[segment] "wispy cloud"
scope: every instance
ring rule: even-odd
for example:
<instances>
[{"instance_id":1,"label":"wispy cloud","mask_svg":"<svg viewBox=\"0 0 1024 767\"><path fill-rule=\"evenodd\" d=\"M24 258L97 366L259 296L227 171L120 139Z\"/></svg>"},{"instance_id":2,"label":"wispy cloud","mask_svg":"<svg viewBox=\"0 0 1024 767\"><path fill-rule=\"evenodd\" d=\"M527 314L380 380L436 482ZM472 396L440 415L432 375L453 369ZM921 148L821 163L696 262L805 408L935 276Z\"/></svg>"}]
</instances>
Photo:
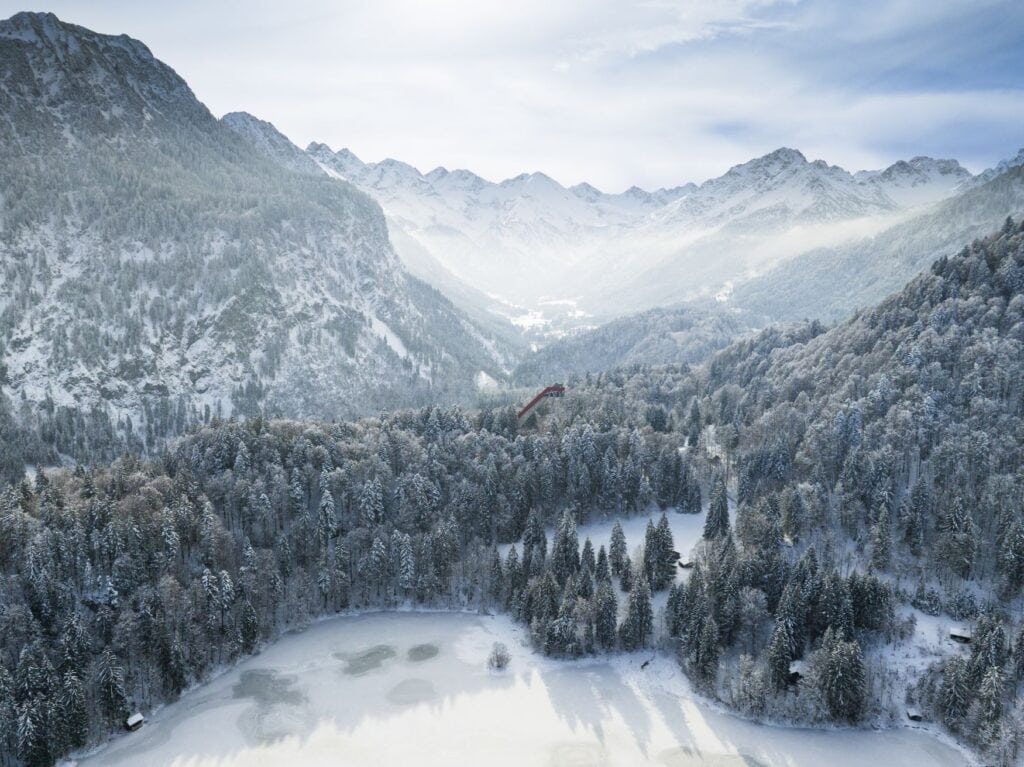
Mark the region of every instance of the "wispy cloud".
<instances>
[{"instance_id":1,"label":"wispy cloud","mask_svg":"<svg viewBox=\"0 0 1024 767\"><path fill-rule=\"evenodd\" d=\"M613 191L636 183L650 187L703 179L783 144L849 168L878 167L915 153L957 157L978 170L1024 145L1024 5L1016 0L863 0L686 0L580 0L576 2L481 0L274 1L179 2L172 5L122 0L51 0L51 8L65 19L107 32L125 32L146 41L157 55L176 68L216 114L243 108L273 122L299 144L314 140L351 148L366 160L396 156L426 170L435 166L466 167L496 179L539 168L567 184L586 179ZM0 0L0 14L9 15L22 7Z\"/></svg>"}]
</instances>

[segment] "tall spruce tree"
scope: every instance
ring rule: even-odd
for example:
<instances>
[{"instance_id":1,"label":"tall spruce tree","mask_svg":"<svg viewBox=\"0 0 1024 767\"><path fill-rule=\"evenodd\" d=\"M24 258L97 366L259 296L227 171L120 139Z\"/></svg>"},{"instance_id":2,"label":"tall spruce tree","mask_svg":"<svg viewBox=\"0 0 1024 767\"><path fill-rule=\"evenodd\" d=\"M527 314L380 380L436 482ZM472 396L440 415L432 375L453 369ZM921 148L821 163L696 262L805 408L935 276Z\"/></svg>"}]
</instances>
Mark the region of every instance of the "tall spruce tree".
<instances>
[{"instance_id":1,"label":"tall spruce tree","mask_svg":"<svg viewBox=\"0 0 1024 767\"><path fill-rule=\"evenodd\" d=\"M628 553L627 542L621 525L617 519L612 528L609 552L609 563L612 575L618 577L622 576Z\"/></svg>"},{"instance_id":2,"label":"tall spruce tree","mask_svg":"<svg viewBox=\"0 0 1024 767\"><path fill-rule=\"evenodd\" d=\"M719 475L716 479L712 489L710 504L703 531L703 537L708 540L724 537L729 531L728 501L724 477Z\"/></svg>"}]
</instances>

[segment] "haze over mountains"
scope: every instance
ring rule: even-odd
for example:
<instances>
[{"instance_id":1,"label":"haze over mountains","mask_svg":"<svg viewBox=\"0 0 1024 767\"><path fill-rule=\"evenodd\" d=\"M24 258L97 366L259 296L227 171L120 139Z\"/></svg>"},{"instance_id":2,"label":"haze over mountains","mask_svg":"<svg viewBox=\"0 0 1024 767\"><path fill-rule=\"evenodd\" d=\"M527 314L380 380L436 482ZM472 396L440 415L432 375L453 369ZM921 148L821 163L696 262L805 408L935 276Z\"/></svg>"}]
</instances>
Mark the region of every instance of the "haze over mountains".
<instances>
[{"instance_id":1,"label":"haze over mountains","mask_svg":"<svg viewBox=\"0 0 1024 767\"><path fill-rule=\"evenodd\" d=\"M661 261L678 260L680 250L713 236L718 244L726 237L803 228L806 237L813 225L832 225L897 214L950 197L973 177L955 161L919 157L879 172L851 174L821 161L809 162L798 150L782 149L735 167L722 176L701 184L647 192L634 187L620 194L606 194L585 183L566 189L542 173L525 174L495 184L466 171L434 170L426 174L396 160L365 164L346 149L335 153L322 144L312 144L308 151L320 164L376 196L391 219L435 255L457 276L486 290L514 297L537 298L537 281L525 278L522 271L541 270L551 284L571 290L589 284L610 282L609 276L655 266ZM716 286L693 281L676 289L679 297ZM850 236L843 230L818 234L824 240ZM709 276L720 272L711 267Z\"/></svg>"},{"instance_id":2,"label":"haze over mountains","mask_svg":"<svg viewBox=\"0 0 1024 767\"><path fill-rule=\"evenodd\" d=\"M782 312L759 298L732 304L773 317L809 316L838 317L896 290L924 265L915 259L881 277L885 260L864 250L880 248L876 238L888 234L895 243L909 229L926 239L924 250L958 245L993 228L1020 206L1014 191L988 189L985 185L1021 164L1021 156L975 176L954 160L917 157L874 171L849 172L786 147L734 167L721 177L650 192L634 187L618 194L605 193L586 182L567 188L539 171L493 183L467 170L437 169L424 173L394 158L367 164L350 151L313 142L304 154L269 124L238 113L223 119L289 166L311 170L310 157L324 172L355 184L382 204L399 254L413 272L433 282L460 304L516 315L522 325L543 327L556 333L624 314L686 300L725 299L746 282L746 295L756 296L759 285L777 282L776 272L806 252L825 262L853 251L873 276L851 293L850 300L833 312L816 300L824 286L814 281L802 296L791 294Z\"/></svg>"}]
</instances>

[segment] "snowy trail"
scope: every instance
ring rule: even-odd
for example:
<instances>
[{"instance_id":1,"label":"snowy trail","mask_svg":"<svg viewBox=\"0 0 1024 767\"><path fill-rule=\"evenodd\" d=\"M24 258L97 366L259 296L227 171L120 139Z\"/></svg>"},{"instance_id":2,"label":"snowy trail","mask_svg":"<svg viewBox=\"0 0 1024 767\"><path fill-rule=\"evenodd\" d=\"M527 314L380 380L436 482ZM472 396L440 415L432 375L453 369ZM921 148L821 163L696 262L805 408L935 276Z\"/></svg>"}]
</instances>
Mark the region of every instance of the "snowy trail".
<instances>
[{"instance_id":1,"label":"snowy trail","mask_svg":"<svg viewBox=\"0 0 1024 767\"><path fill-rule=\"evenodd\" d=\"M742 767L799 767L875 765L951 767L967 763L961 754L924 733L907 730L874 731L856 730L822 731L768 727L737 719L693 697L671 660L660 656L644 671L639 667L650 653L560 663L531 653L522 629L503 616L405 612L327 619L300 633L290 635L216 680L155 713L142 731L122 736L79 763L84 767L131 765L206 767L345 765L349 767L414 764L418 767L560 765L644 765ZM488 672L485 660L495 640L507 643L513 659L506 673Z\"/></svg>"}]
</instances>

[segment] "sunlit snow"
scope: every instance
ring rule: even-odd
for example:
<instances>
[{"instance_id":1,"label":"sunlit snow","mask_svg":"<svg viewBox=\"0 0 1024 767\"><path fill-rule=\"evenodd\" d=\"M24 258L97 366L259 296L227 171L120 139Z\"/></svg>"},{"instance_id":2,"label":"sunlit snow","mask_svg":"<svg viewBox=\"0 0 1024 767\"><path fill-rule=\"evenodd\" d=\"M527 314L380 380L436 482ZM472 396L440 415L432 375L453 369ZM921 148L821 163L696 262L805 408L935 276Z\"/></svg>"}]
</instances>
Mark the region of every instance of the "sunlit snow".
<instances>
[{"instance_id":1,"label":"sunlit snow","mask_svg":"<svg viewBox=\"0 0 1024 767\"><path fill-rule=\"evenodd\" d=\"M766 727L723 714L693 696L673 659L662 656L641 670L650 653L568 662L545 659L527 650L524 630L503 617L434 613L383 613L323 621L302 633L290 635L252 659L153 715L142 730L122 736L80 763L84 766L142 765L188 767L415 765L421 767L486 764L490 767L537 765L687 765L817 767L821 765L962 765L963 756L926 734L905 729L885 731L823 731ZM488 672L486 658L495 641L505 641L513 659L506 672Z\"/></svg>"}]
</instances>

